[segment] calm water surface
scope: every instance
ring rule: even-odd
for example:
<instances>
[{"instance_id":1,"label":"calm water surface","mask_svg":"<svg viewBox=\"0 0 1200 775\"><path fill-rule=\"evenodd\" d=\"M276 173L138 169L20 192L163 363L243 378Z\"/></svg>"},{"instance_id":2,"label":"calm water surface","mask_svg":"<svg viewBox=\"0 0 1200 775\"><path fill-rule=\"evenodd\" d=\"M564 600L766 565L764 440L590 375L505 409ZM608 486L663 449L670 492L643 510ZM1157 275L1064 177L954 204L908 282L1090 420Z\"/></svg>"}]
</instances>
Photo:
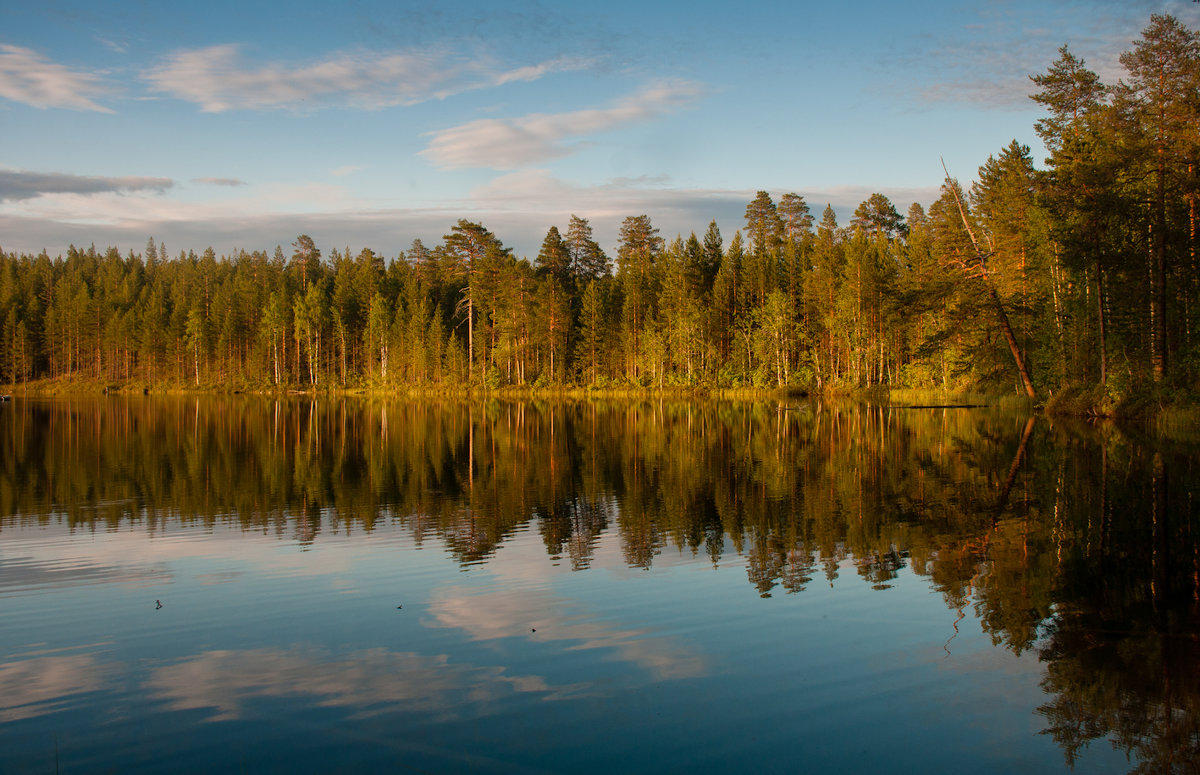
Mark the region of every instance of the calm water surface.
<instances>
[{"instance_id":1,"label":"calm water surface","mask_svg":"<svg viewBox=\"0 0 1200 775\"><path fill-rule=\"evenodd\" d=\"M1200 765L1200 473L1195 452L1116 432L989 410L928 410L816 405L639 403L586 404L318 402L228 398L0 403L0 772L653 772L1195 772Z\"/></svg>"}]
</instances>

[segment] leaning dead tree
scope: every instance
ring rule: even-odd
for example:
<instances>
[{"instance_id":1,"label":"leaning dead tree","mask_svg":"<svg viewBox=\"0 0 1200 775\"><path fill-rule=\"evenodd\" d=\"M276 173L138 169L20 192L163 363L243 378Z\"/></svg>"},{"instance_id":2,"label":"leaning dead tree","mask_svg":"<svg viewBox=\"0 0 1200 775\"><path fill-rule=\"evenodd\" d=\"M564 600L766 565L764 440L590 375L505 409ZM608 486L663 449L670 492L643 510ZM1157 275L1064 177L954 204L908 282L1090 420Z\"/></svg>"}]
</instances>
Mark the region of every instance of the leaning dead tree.
<instances>
[{"instance_id":1,"label":"leaning dead tree","mask_svg":"<svg viewBox=\"0 0 1200 775\"><path fill-rule=\"evenodd\" d=\"M1027 396L1033 399L1036 394L1025 362L1010 324L1008 316L998 292L989 274L987 263L996 250L989 234L984 235L987 240L987 252L983 250L970 224L957 186L951 179L943 161L942 163L947 187L953 195L964 227L972 245L972 255L959 257L953 261L963 272L967 278L981 280L999 321L1002 333L1009 348Z\"/></svg>"}]
</instances>

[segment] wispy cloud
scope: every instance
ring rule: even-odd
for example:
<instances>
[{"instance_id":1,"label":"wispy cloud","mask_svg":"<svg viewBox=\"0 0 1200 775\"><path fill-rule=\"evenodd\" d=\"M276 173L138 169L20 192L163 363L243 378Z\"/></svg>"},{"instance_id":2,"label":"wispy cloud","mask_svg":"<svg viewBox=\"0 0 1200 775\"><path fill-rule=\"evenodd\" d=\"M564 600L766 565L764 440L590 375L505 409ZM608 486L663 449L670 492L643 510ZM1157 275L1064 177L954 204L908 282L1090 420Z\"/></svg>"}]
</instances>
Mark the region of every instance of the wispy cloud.
<instances>
[{"instance_id":1,"label":"wispy cloud","mask_svg":"<svg viewBox=\"0 0 1200 775\"><path fill-rule=\"evenodd\" d=\"M421 154L441 168L486 168L507 170L571 154L574 149L570 141L630 124L646 121L677 110L697 100L705 94L704 86L692 81L668 80L654 84L610 107L553 114L538 113L511 119L482 119L434 133L428 147Z\"/></svg>"},{"instance_id":2,"label":"wispy cloud","mask_svg":"<svg viewBox=\"0 0 1200 775\"><path fill-rule=\"evenodd\" d=\"M218 186L231 187L238 187L246 185L245 181L235 178L213 177L204 177L200 178L194 178L192 182Z\"/></svg>"},{"instance_id":3,"label":"wispy cloud","mask_svg":"<svg viewBox=\"0 0 1200 775\"><path fill-rule=\"evenodd\" d=\"M975 11L963 10L982 20L979 24L963 24L957 33L922 36L912 40L883 66L892 72L910 73L927 69L932 75L919 90L920 101L927 103L963 103L993 109L1031 108L1029 95L1036 89L1027 76L1045 71L1057 59L1059 46L1065 44L1107 83L1114 83L1125 74L1118 58L1140 34L1150 13L1174 12L1162 0L1127 0L1115 3L1064 3L1038 9L1036 18L1012 5L986 4Z\"/></svg>"},{"instance_id":4,"label":"wispy cloud","mask_svg":"<svg viewBox=\"0 0 1200 775\"><path fill-rule=\"evenodd\" d=\"M110 113L110 109L98 104L95 100L111 91L102 77L93 73L78 71L50 61L34 50L10 45L0 45L0 97L37 108L59 108Z\"/></svg>"},{"instance_id":5,"label":"wispy cloud","mask_svg":"<svg viewBox=\"0 0 1200 775\"><path fill-rule=\"evenodd\" d=\"M1036 35L1032 33L1020 42L975 42L946 47L930 54L930 58L941 61L938 73L953 73L954 77L933 80L920 90L920 98L927 103L963 103L994 109L1031 108L1029 95L1037 89L1028 76L1046 71L1058 57L1058 49L1064 43L1046 34ZM1124 41L1087 39L1068 43L1073 53L1084 56L1088 68L1095 70L1106 83L1114 83L1125 74L1119 63L1119 54L1127 47Z\"/></svg>"},{"instance_id":6,"label":"wispy cloud","mask_svg":"<svg viewBox=\"0 0 1200 775\"><path fill-rule=\"evenodd\" d=\"M129 46L127 42L108 39L103 37L96 37L97 42L98 42L106 48L117 54L126 54L129 50Z\"/></svg>"},{"instance_id":7,"label":"wispy cloud","mask_svg":"<svg viewBox=\"0 0 1200 775\"><path fill-rule=\"evenodd\" d=\"M77 194L124 193L147 190L161 192L174 186L174 181L168 178L127 176L123 177L104 177L82 176L59 173L44 173L13 170L0 170L0 202L30 199L47 194Z\"/></svg>"},{"instance_id":8,"label":"wispy cloud","mask_svg":"<svg viewBox=\"0 0 1200 775\"><path fill-rule=\"evenodd\" d=\"M564 58L509 70L502 69L486 58L468 58L436 50L381 53L366 51L337 53L315 62L251 64L243 61L241 48L233 43L174 53L158 66L142 74L154 90L197 104L207 113L239 109L258 110L308 110L331 106L348 106L372 110L443 98L460 92L512 82L538 79L551 71L581 68L583 62Z\"/></svg>"},{"instance_id":9,"label":"wispy cloud","mask_svg":"<svg viewBox=\"0 0 1200 775\"><path fill-rule=\"evenodd\" d=\"M330 170L330 175L337 177L345 177L356 173L362 171L367 168L363 165L344 165Z\"/></svg>"},{"instance_id":10,"label":"wispy cloud","mask_svg":"<svg viewBox=\"0 0 1200 775\"><path fill-rule=\"evenodd\" d=\"M1012 77L1004 79L989 79L985 78L942 82L933 84L919 91L921 100L928 103L968 103L983 107L997 109L1028 108L1030 104L1028 95L1034 90L1028 78Z\"/></svg>"}]
</instances>

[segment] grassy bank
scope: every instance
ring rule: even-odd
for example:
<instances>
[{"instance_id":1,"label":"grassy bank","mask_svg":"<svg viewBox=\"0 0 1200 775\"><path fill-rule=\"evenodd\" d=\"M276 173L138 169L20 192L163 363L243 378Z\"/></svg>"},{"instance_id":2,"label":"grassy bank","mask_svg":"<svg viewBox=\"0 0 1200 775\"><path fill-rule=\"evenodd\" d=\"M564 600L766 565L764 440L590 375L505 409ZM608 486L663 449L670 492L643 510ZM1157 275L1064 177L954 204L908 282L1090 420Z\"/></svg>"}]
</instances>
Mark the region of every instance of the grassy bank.
<instances>
[{"instance_id":1,"label":"grassy bank","mask_svg":"<svg viewBox=\"0 0 1200 775\"><path fill-rule=\"evenodd\" d=\"M385 397L412 398L484 396L515 399L546 399L583 400L601 398L618 400L660 397L677 399L770 400L797 400L810 397L834 400L843 399L881 405L916 406L956 406L979 405L1025 408L1033 405L1022 397L1013 395L1001 396L978 393L905 389L890 389L886 387L854 388L843 385L828 386L820 391L794 386L779 388L692 386L645 386L617 383L602 385L531 385L495 387L452 385L361 385L277 386L238 381L215 383L174 382L150 383L138 380L120 383L73 377L40 380L16 385L0 385L0 394L52 397L61 396L129 395L225 395L236 394Z\"/></svg>"},{"instance_id":2,"label":"grassy bank","mask_svg":"<svg viewBox=\"0 0 1200 775\"><path fill-rule=\"evenodd\" d=\"M108 395L226 395L233 394L431 398L484 396L515 399L545 399L584 400L601 397L611 399L643 399L647 397L742 400L793 399L807 395L807 391L798 389L722 388L703 386L674 386L654 387L614 384L603 386L507 386L495 388L458 385L382 385L277 386L235 381L219 383L149 383L138 381L116 383L76 377L38 380L14 385L0 384L0 394L35 397L74 397Z\"/></svg>"},{"instance_id":3,"label":"grassy bank","mask_svg":"<svg viewBox=\"0 0 1200 775\"><path fill-rule=\"evenodd\" d=\"M0 384L0 395L39 397L73 397L111 395L225 395L238 394L324 396L350 396L417 399L486 397L519 400L643 400L647 398L690 400L788 401L809 398L860 401L875 405L906 407L927 407L986 406L1017 411L1042 411L1051 416L1110 419L1175 436L1200 436L1200 397L1184 391L1150 387L1121 398L1109 387L1068 388L1051 396L1041 404L1020 395L878 387L853 389L840 385L819 392L797 387L770 389L746 387L680 386L651 387L622 384L582 386L570 385L508 386L493 388L444 385L382 386L378 385L278 386L239 381L196 384L192 382L149 383L142 381L112 382L76 377L40 380L16 384Z\"/></svg>"}]
</instances>

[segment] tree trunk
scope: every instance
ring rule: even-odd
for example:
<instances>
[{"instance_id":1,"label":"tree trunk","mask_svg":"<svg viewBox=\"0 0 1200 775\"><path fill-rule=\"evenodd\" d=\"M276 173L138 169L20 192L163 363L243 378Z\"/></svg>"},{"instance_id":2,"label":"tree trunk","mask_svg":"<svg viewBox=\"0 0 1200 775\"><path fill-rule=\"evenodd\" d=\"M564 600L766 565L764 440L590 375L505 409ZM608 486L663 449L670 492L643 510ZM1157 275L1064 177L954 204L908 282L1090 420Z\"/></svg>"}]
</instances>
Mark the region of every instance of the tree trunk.
<instances>
[{"instance_id":1,"label":"tree trunk","mask_svg":"<svg viewBox=\"0 0 1200 775\"><path fill-rule=\"evenodd\" d=\"M1155 382L1160 382L1164 375L1167 363L1166 340L1166 238L1165 147L1160 143L1157 152L1156 191L1155 214L1152 238L1151 259L1151 289L1150 312L1151 365Z\"/></svg>"},{"instance_id":2,"label":"tree trunk","mask_svg":"<svg viewBox=\"0 0 1200 775\"><path fill-rule=\"evenodd\" d=\"M1106 325L1104 276L1102 267L1098 257L1096 261L1097 281L1097 310L1100 365L1100 385L1106 385L1107 377L1107 330Z\"/></svg>"},{"instance_id":3,"label":"tree trunk","mask_svg":"<svg viewBox=\"0 0 1200 775\"><path fill-rule=\"evenodd\" d=\"M985 277L984 281L1000 322L1002 332L1011 352L1022 382L1025 394L1030 398L1034 398L1036 394L1029 373L998 293L989 279Z\"/></svg>"}]
</instances>

